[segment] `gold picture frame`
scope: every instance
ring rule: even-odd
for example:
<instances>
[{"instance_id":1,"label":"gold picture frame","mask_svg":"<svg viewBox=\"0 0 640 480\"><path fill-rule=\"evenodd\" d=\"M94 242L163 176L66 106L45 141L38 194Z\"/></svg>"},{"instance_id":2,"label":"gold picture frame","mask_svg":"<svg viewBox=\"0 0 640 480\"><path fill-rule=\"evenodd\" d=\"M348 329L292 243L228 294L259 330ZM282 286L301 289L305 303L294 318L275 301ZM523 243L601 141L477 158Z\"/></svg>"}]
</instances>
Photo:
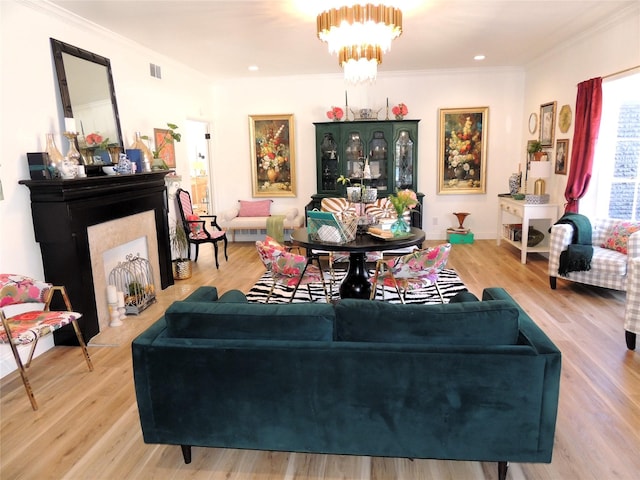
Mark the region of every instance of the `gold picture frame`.
<instances>
[{"instance_id":1,"label":"gold picture frame","mask_svg":"<svg viewBox=\"0 0 640 480\"><path fill-rule=\"evenodd\" d=\"M488 122L489 107L474 107L472 108L454 108L440 109L438 173L438 194L486 194L486 174Z\"/></svg>"},{"instance_id":2,"label":"gold picture frame","mask_svg":"<svg viewBox=\"0 0 640 480\"><path fill-rule=\"evenodd\" d=\"M272 115L249 115L249 122L252 181L253 197L296 197L295 166L294 123L294 114L274 114Z\"/></svg>"},{"instance_id":3,"label":"gold picture frame","mask_svg":"<svg viewBox=\"0 0 640 480\"><path fill-rule=\"evenodd\" d=\"M556 106L557 102L553 101L540 106L540 116L539 120L540 124L539 135L539 141L543 147L552 147L555 133L555 126Z\"/></svg>"}]
</instances>

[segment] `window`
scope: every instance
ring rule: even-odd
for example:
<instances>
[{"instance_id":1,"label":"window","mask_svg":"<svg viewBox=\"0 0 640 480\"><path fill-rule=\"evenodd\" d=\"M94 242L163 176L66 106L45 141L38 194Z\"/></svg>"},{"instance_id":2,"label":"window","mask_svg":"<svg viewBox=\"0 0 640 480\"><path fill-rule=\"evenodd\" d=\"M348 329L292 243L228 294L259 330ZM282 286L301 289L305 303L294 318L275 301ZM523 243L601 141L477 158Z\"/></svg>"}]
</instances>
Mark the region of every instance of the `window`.
<instances>
[{"instance_id":1,"label":"window","mask_svg":"<svg viewBox=\"0 0 640 480\"><path fill-rule=\"evenodd\" d=\"M580 203L580 212L592 218L605 217L640 220L640 73L620 78L603 81L603 108L598 141L595 153L591 184L587 193Z\"/></svg>"}]
</instances>

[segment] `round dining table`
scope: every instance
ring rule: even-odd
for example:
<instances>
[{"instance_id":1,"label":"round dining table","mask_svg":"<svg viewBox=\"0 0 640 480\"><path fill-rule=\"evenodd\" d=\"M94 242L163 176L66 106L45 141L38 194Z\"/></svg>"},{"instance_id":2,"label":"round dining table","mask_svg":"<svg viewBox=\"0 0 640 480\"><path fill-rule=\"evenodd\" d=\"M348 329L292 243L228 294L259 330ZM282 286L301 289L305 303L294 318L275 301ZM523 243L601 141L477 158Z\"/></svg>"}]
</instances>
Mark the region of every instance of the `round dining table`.
<instances>
[{"instance_id":1,"label":"round dining table","mask_svg":"<svg viewBox=\"0 0 640 480\"><path fill-rule=\"evenodd\" d=\"M410 233L405 236L387 239L382 239L367 233L357 234L355 240L345 243L334 243L311 239L305 228L296 229L291 234L292 244L306 249L308 258L315 256L313 250L349 252L349 265L347 273L339 288L340 298L349 298L370 299L371 285L369 281L369 274L365 265L366 252L377 251L389 251L414 246L420 248L425 239L425 232L421 229L412 227Z\"/></svg>"}]
</instances>

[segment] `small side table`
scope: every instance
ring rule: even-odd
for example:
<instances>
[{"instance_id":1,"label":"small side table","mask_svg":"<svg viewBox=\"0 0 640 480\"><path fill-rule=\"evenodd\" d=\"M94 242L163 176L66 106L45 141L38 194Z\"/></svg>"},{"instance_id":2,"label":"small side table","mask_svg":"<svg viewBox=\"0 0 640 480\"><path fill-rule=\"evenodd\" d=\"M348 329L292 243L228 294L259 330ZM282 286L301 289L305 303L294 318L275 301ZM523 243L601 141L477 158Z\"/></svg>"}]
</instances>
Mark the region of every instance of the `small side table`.
<instances>
[{"instance_id":1,"label":"small side table","mask_svg":"<svg viewBox=\"0 0 640 480\"><path fill-rule=\"evenodd\" d=\"M533 247L528 247L527 242L530 220L537 219L548 219L548 228L558 219L558 204L528 204L523 200L515 200L509 197L499 197L499 203L497 245L499 246L502 240L512 245L521 250L521 263L526 265L527 253L532 252L544 253L549 252L549 234L545 232L545 238L541 243ZM522 225L522 241L516 241L509 238L505 233L504 225L508 225L514 222L509 222L504 217L509 215L512 217L516 217Z\"/></svg>"}]
</instances>

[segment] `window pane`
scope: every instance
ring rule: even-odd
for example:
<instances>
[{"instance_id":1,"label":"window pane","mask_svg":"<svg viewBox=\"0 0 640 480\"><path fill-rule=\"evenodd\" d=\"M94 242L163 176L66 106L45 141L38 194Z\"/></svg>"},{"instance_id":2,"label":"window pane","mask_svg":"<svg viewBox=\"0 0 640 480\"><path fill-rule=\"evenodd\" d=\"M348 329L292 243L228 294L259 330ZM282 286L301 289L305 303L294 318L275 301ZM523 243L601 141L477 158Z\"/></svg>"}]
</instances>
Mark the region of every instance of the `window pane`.
<instances>
[{"instance_id":1,"label":"window pane","mask_svg":"<svg viewBox=\"0 0 640 480\"><path fill-rule=\"evenodd\" d=\"M609 217L616 218L628 219L632 218L632 212L634 195L634 191L636 187L635 183L611 183L611 194L609 208Z\"/></svg>"},{"instance_id":2,"label":"window pane","mask_svg":"<svg viewBox=\"0 0 640 480\"><path fill-rule=\"evenodd\" d=\"M635 141L618 141L616 145L615 154L614 179L615 178L635 179L637 175L638 162L640 158L640 140Z\"/></svg>"}]
</instances>

